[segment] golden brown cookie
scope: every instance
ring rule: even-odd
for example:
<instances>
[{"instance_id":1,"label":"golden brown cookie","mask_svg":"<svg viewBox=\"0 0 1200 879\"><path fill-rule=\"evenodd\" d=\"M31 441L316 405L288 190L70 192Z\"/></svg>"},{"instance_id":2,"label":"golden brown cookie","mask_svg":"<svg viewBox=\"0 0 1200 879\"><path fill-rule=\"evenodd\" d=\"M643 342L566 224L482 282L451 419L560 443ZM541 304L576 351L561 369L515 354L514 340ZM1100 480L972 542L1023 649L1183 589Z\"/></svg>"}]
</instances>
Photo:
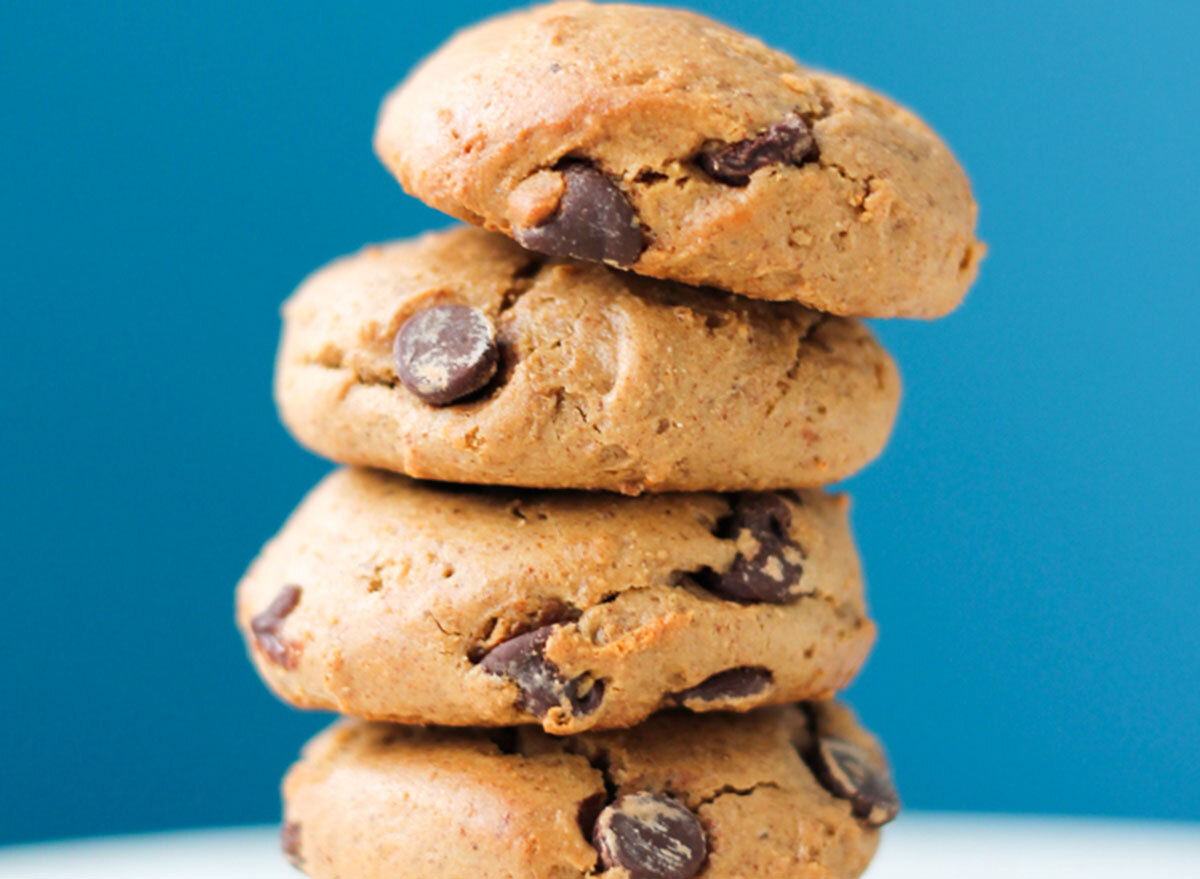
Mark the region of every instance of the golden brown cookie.
<instances>
[{"instance_id":1,"label":"golden brown cookie","mask_svg":"<svg viewBox=\"0 0 1200 879\"><path fill-rule=\"evenodd\" d=\"M284 307L284 331L277 365L276 396L284 422L304 445L338 462L384 468L423 478L498 485L643 491L799 488L830 483L851 475L875 457L885 444L898 407L899 379L891 359L856 320L820 315L793 303L768 303L641 277L599 265L536 256L502 236L469 227L365 250L327 266L308 279Z\"/></svg>"},{"instance_id":2,"label":"golden brown cookie","mask_svg":"<svg viewBox=\"0 0 1200 879\"><path fill-rule=\"evenodd\" d=\"M534 250L624 266L644 275L715 287L758 298L795 301L834 314L880 317L936 317L958 305L976 275L983 248L975 239L976 208L966 176L946 146L912 113L850 81L808 69L762 43L692 12L643 6L564 2L497 17L457 34L386 98L374 136L377 154L410 193L455 217L506 233Z\"/></svg>"},{"instance_id":3,"label":"golden brown cookie","mask_svg":"<svg viewBox=\"0 0 1200 879\"><path fill-rule=\"evenodd\" d=\"M284 849L294 864L316 879L511 879L580 879L598 874L615 879L733 879L791 877L838 879L860 876L876 850L879 825L894 817L899 805L882 750L846 708L831 702L762 710L744 715L712 714L700 718L665 713L634 729L554 739L532 728L492 731L421 728L343 721L311 742L284 782ZM831 767L826 758L835 751L839 762Z\"/></svg>"},{"instance_id":4,"label":"golden brown cookie","mask_svg":"<svg viewBox=\"0 0 1200 879\"><path fill-rule=\"evenodd\" d=\"M538 723L556 735L636 724L658 709L679 705L695 711L736 710L830 695L850 681L870 650L875 626L866 616L860 568L847 523L847 499L813 490L786 493L621 495L469 488L423 483L379 471L343 470L331 474L311 493L251 567L238 588L237 617L254 662L273 691L295 706L332 710L372 720L478 726Z\"/></svg>"}]
</instances>

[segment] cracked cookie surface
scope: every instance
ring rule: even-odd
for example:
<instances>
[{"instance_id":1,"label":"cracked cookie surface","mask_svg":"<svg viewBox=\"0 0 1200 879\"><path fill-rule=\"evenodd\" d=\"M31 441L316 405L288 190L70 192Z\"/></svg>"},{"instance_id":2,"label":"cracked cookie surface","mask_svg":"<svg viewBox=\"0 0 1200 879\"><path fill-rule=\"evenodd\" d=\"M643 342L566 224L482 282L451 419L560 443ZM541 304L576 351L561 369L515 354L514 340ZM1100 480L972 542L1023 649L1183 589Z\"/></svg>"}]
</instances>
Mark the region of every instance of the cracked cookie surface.
<instances>
[{"instance_id":1,"label":"cracked cookie surface","mask_svg":"<svg viewBox=\"0 0 1200 879\"><path fill-rule=\"evenodd\" d=\"M887 762L876 740L861 728L849 710L834 702L763 709L744 715L710 714L699 718L664 712L638 728L554 739L533 728L499 731L409 727L344 720L311 741L283 783L287 836L291 860L316 879L351 876L363 879L394 879L438 877L574 879L600 874L620 879L636 876L766 879L787 876L839 879L860 876L874 854L880 833L875 825L855 815L852 801L832 793L804 757L824 735L848 744L881 777L887 777Z\"/></svg>"},{"instance_id":2,"label":"cracked cookie surface","mask_svg":"<svg viewBox=\"0 0 1200 879\"><path fill-rule=\"evenodd\" d=\"M985 248L975 239L976 207L965 174L943 142L916 116L879 95L839 77L807 69L762 43L694 13L653 7L563 2L492 19L458 34L414 71L385 101L376 126L375 151L408 192L455 217L511 235L534 249L627 267L636 272L772 300L794 300L829 313L875 317L936 317L956 307L974 279Z\"/></svg>"},{"instance_id":3,"label":"cracked cookie surface","mask_svg":"<svg viewBox=\"0 0 1200 879\"><path fill-rule=\"evenodd\" d=\"M255 561L237 589L237 618L257 668L275 693L292 704L376 720L478 726L537 724L556 734L633 725L661 708L744 711L762 705L825 697L847 685L868 654L876 630L866 614L859 564L847 523L848 499L815 490L770 494L779 518L732 531L727 523L743 521L742 508L763 506L764 494L666 494L641 496L450 487L371 470L346 469L333 473L315 488ZM723 575L744 570L747 560L783 582L768 600L721 592Z\"/></svg>"},{"instance_id":4,"label":"cracked cookie surface","mask_svg":"<svg viewBox=\"0 0 1200 879\"><path fill-rule=\"evenodd\" d=\"M847 477L872 460L884 447L897 410L900 390L896 366L863 325L852 319L824 316L793 303L770 303L643 277L592 263L541 257L498 234L463 227L372 248L334 262L311 276L283 307L284 330L276 367L276 397L283 420L303 445L338 462L383 468L422 478L485 484L636 492L792 488L827 484ZM469 307L494 326L499 365L472 394L433 405L406 386L397 368L395 339L413 318L450 305Z\"/></svg>"}]
</instances>

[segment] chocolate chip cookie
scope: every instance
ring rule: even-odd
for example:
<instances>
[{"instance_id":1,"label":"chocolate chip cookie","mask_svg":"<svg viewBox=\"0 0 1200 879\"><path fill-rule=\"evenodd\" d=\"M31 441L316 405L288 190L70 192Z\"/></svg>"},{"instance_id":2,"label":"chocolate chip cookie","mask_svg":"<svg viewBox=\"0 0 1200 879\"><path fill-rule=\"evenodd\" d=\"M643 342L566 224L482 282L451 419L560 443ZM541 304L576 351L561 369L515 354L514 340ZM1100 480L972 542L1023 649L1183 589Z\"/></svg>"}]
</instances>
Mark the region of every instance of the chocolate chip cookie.
<instances>
[{"instance_id":1,"label":"chocolate chip cookie","mask_svg":"<svg viewBox=\"0 0 1200 879\"><path fill-rule=\"evenodd\" d=\"M848 683L866 658L875 629L866 615L859 564L847 524L847 499L814 490L780 493L619 495L445 486L378 471L348 469L332 473L314 490L256 560L237 589L237 617L254 662L269 685L288 703L376 720L478 726L539 723L555 735L632 725L662 708L746 710L757 706L828 696Z\"/></svg>"},{"instance_id":2,"label":"chocolate chip cookie","mask_svg":"<svg viewBox=\"0 0 1200 879\"><path fill-rule=\"evenodd\" d=\"M850 81L809 69L755 40L692 12L641 6L563 2L496 18L457 34L385 99L374 142L380 158L411 194L458 218L504 232L535 251L613 264L649 276L711 286L762 299L797 301L829 313L877 317L936 317L958 305L976 274L984 248L975 238L976 206L965 174L943 142L914 114Z\"/></svg>"},{"instance_id":3,"label":"chocolate chip cookie","mask_svg":"<svg viewBox=\"0 0 1200 879\"><path fill-rule=\"evenodd\" d=\"M554 739L533 728L497 731L415 728L344 720L312 741L284 781L284 845L291 862L316 879L428 879L432 877L554 877L560 879L605 875L627 879L743 879L747 877L858 877L878 846L879 826L894 817L900 805L881 748L845 708L833 702L759 710L745 715L712 714L700 718L665 713L634 729ZM832 746L841 762L831 771L823 756Z\"/></svg>"},{"instance_id":4,"label":"chocolate chip cookie","mask_svg":"<svg viewBox=\"0 0 1200 879\"><path fill-rule=\"evenodd\" d=\"M555 488L607 489L624 492L793 488L827 484L849 476L877 456L886 441L898 407L899 381L893 362L858 321L816 313L793 303L769 303L642 277L596 264L539 256L498 234L464 227L372 248L327 266L308 279L284 307L284 332L277 364L276 395L283 420L302 443L337 462L382 468L445 481Z\"/></svg>"}]
</instances>

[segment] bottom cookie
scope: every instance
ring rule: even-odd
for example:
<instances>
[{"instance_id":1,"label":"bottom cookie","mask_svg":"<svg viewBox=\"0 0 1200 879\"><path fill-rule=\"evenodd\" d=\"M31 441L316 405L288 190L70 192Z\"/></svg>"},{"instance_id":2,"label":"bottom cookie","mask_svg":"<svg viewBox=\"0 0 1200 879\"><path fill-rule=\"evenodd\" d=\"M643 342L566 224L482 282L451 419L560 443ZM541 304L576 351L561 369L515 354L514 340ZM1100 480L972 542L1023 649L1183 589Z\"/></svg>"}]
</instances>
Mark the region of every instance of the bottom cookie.
<instances>
[{"instance_id":1,"label":"bottom cookie","mask_svg":"<svg viewBox=\"0 0 1200 879\"><path fill-rule=\"evenodd\" d=\"M735 877L859 877L875 852L879 826L895 817L899 805L881 747L841 704L822 702L763 709L742 715L665 712L636 727L558 739L531 727L493 730L432 728L343 720L310 742L284 782L285 819L282 840L288 859L315 879L483 879L518 876L527 879L572 879L604 874L609 879L731 879Z\"/></svg>"}]
</instances>

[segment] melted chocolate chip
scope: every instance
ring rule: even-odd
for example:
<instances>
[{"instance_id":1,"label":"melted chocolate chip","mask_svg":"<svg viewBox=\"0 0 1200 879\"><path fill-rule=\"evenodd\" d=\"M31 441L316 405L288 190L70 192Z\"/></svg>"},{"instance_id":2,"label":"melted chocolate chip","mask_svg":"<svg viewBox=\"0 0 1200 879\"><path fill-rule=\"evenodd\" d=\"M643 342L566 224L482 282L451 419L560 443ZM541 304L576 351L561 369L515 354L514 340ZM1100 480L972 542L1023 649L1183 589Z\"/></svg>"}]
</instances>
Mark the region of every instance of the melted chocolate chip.
<instances>
[{"instance_id":1,"label":"melted chocolate chip","mask_svg":"<svg viewBox=\"0 0 1200 879\"><path fill-rule=\"evenodd\" d=\"M605 868L624 868L632 879L689 879L698 873L707 859L708 849L705 832L697 816L677 801L664 795L642 792L621 796L601 812L595 824L593 843Z\"/></svg>"},{"instance_id":2,"label":"melted chocolate chip","mask_svg":"<svg viewBox=\"0 0 1200 879\"><path fill-rule=\"evenodd\" d=\"M763 692L774 681L771 670L761 667L744 666L734 668L712 675L694 687L672 694L672 699L679 705L691 700L696 700L708 702L749 697Z\"/></svg>"},{"instance_id":3,"label":"melted chocolate chip","mask_svg":"<svg viewBox=\"0 0 1200 879\"><path fill-rule=\"evenodd\" d=\"M721 596L738 601L784 604L809 594L813 591L799 588L805 555L801 547L791 540L788 533L792 515L790 507L778 494L765 492L739 494L734 503L732 512L718 523L717 536L737 542L739 552L729 569L720 573L710 570L701 571L696 578L704 587Z\"/></svg>"},{"instance_id":4,"label":"melted chocolate chip","mask_svg":"<svg viewBox=\"0 0 1200 879\"><path fill-rule=\"evenodd\" d=\"M291 822L285 822L282 826L280 832L280 844L282 852L290 863L298 868L304 862L300 854L300 833L301 827L299 823Z\"/></svg>"},{"instance_id":5,"label":"melted chocolate chip","mask_svg":"<svg viewBox=\"0 0 1200 879\"><path fill-rule=\"evenodd\" d=\"M816 159L819 153L811 124L797 113L793 112L755 136L735 143L705 150L696 159L706 173L724 183L736 186L748 185L751 173L765 166L785 163L799 166Z\"/></svg>"},{"instance_id":6,"label":"melted chocolate chip","mask_svg":"<svg viewBox=\"0 0 1200 879\"><path fill-rule=\"evenodd\" d=\"M604 682L583 675L571 680L565 680L556 665L544 656L545 646L556 626L547 625L505 641L493 648L479 663L489 673L511 678L521 692L516 706L541 718L552 708L567 705L575 716L584 716L595 711L603 700Z\"/></svg>"},{"instance_id":7,"label":"melted chocolate chip","mask_svg":"<svg viewBox=\"0 0 1200 879\"><path fill-rule=\"evenodd\" d=\"M394 360L399 379L410 391L424 401L436 405L452 403L486 386L496 373L499 357L494 328L488 317L476 308L463 305L438 305L417 312L402 325L394 340Z\"/></svg>"},{"instance_id":8,"label":"melted chocolate chip","mask_svg":"<svg viewBox=\"0 0 1200 879\"><path fill-rule=\"evenodd\" d=\"M517 241L529 249L557 256L604 262L626 267L636 262L645 246L645 239L632 207L624 195L606 175L589 165L576 163L566 166L562 171L564 191L554 214L538 226L514 230Z\"/></svg>"},{"instance_id":9,"label":"melted chocolate chip","mask_svg":"<svg viewBox=\"0 0 1200 879\"><path fill-rule=\"evenodd\" d=\"M298 663L300 648L298 644L284 640L280 635L286 617L298 606L301 596L301 587L288 585L281 590L266 610L251 619L250 628L260 649L270 660L287 669L294 669Z\"/></svg>"},{"instance_id":10,"label":"melted chocolate chip","mask_svg":"<svg viewBox=\"0 0 1200 879\"><path fill-rule=\"evenodd\" d=\"M842 738L818 735L807 759L815 775L832 795L851 801L853 814L868 825L876 827L888 823L898 815L900 804L896 789L886 768L877 765L864 749Z\"/></svg>"}]
</instances>

